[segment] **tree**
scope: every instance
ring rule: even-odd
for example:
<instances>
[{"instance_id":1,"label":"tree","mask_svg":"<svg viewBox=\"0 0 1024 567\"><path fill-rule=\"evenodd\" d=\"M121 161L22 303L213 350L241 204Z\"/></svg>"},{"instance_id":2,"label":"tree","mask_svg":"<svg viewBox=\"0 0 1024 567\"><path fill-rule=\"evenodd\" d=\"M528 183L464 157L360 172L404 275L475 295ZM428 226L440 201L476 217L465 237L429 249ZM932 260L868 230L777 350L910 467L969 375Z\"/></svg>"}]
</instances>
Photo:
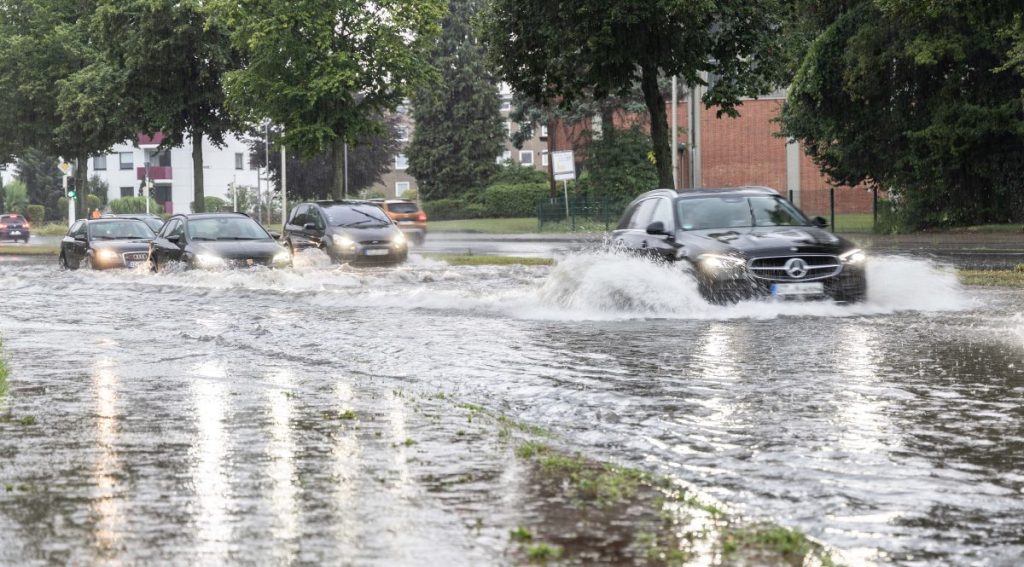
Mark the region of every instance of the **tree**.
<instances>
[{"instance_id":1,"label":"tree","mask_svg":"<svg viewBox=\"0 0 1024 567\"><path fill-rule=\"evenodd\" d=\"M672 187L671 154L665 98L658 82L661 76L680 76L685 84L708 84L705 73L715 77L702 99L707 106L718 105L720 114L737 115L736 107L743 96L756 96L776 89L782 66L778 0L725 0L717 2L698 2L682 0L583 0L571 3L542 0L493 0L481 19L490 61L516 92L548 105L570 105L580 98L591 97L599 100L611 95L624 95L634 84L639 82L650 117L650 133L661 186Z\"/></svg>"},{"instance_id":2,"label":"tree","mask_svg":"<svg viewBox=\"0 0 1024 567\"><path fill-rule=\"evenodd\" d=\"M1019 150L1024 140L1024 115L1021 98L1024 82L1016 60L1014 26L1018 26L1024 9L1017 3L921 3L863 0L855 2L832 2L815 10L796 10L789 26L795 33L813 36L813 41L793 53L797 71L782 114L783 134L801 140L806 150L832 179L844 184L873 183L890 190L909 228L999 222L1021 222L1024 218L1024 157Z\"/></svg>"},{"instance_id":3,"label":"tree","mask_svg":"<svg viewBox=\"0 0 1024 567\"><path fill-rule=\"evenodd\" d=\"M378 182L393 164L393 159L399 148L398 118L394 115L390 114L378 118L380 132L361 137L348 151L348 191L351 196ZM337 165L329 152L322 152L311 157L306 157L291 149L287 153L287 185L289 197L293 199L314 199L328 197L332 192L331 188ZM280 188L280 149L273 146L281 136L281 129L272 127L270 131L270 177ZM250 148L250 162L257 167L266 167L264 136L254 132L245 139Z\"/></svg>"},{"instance_id":4,"label":"tree","mask_svg":"<svg viewBox=\"0 0 1024 567\"><path fill-rule=\"evenodd\" d=\"M4 204L3 202L4 211L10 212L23 213L25 208L29 203L27 188L24 182L20 180L15 180L4 187Z\"/></svg>"},{"instance_id":5,"label":"tree","mask_svg":"<svg viewBox=\"0 0 1024 567\"><path fill-rule=\"evenodd\" d=\"M243 68L227 73L225 81L230 109L253 124L265 118L284 127L283 145L308 157L329 150L334 164L343 163L344 145L381 130L376 117L399 104L433 73L425 56L444 10L443 0L378 0L368 3L345 0L312 0L299 3L288 0L212 0L208 3L218 21L230 30L232 42L243 53ZM343 167L334 166L333 197L340 199L343 193Z\"/></svg>"},{"instance_id":6,"label":"tree","mask_svg":"<svg viewBox=\"0 0 1024 567\"><path fill-rule=\"evenodd\" d=\"M450 0L448 14L442 22L442 32L431 52L431 63L438 70L439 80L432 88L422 89L412 100L415 128L408 150L409 172L417 178L420 192L427 199L455 197L474 189L481 189L498 167L494 159L500 155L508 134L504 128L499 110L500 102L497 91L497 81L485 66L485 54L470 23L483 4L482 0Z\"/></svg>"},{"instance_id":7,"label":"tree","mask_svg":"<svg viewBox=\"0 0 1024 567\"><path fill-rule=\"evenodd\" d=\"M587 147L587 177L580 184L595 196L616 200L626 203L641 193L648 190L658 182L657 170L649 160L651 149L650 138L635 128L617 132L614 136L607 136L591 141Z\"/></svg>"},{"instance_id":8,"label":"tree","mask_svg":"<svg viewBox=\"0 0 1024 567\"><path fill-rule=\"evenodd\" d=\"M25 183L28 198L30 202L42 205L53 215L59 216L62 210L57 207L57 200L64 195L62 173L57 169L58 158L34 148L29 148L20 152L20 155L16 162L18 173L18 178ZM66 216L66 207L63 212Z\"/></svg>"},{"instance_id":9,"label":"tree","mask_svg":"<svg viewBox=\"0 0 1024 567\"><path fill-rule=\"evenodd\" d=\"M192 145L194 200L197 212L204 211L203 143L205 139L222 148L226 134L239 128L224 108L225 96L222 80L224 74L240 65L238 54L232 49L227 32L216 18L209 17L203 0L119 0L103 2L96 12L92 27L94 38L107 59L92 67L89 84L95 84L103 77L124 90L131 106L137 113L133 123L139 130L151 133L162 132L168 136L162 145L166 147L181 147L187 135ZM83 96L90 104L82 105L89 111L95 104L95 97Z\"/></svg>"},{"instance_id":10,"label":"tree","mask_svg":"<svg viewBox=\"0 0 1024 567\"><path fill-rule=\"evenodd\" d=\"M76 185L81 188L78 201L79 216L85 214L89 157L128 137L131 127L124 117L117 84L87 81L91 67L99 58L89 34L88 24L98 2L87 0L69 2L62 0L24 0L0 3L0 162L34 147L50 156L56 155L75 162ZM102 111L92 114L74 113L75 101L85 92L94 94L98 91L104 92Z\"/></svg>"}]
</instances>

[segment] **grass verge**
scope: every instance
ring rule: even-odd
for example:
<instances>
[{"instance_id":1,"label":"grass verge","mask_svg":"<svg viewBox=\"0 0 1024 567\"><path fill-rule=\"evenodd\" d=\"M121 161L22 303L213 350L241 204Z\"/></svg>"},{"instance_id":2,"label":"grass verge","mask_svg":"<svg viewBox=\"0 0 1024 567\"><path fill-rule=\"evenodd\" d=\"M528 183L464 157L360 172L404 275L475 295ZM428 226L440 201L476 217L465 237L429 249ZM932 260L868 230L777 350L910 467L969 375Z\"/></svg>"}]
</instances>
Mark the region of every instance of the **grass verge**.
<instances>
[{"instance_id":1,"label":"grass verge","mask_svg":"<svg viewBox=\"0 0 1024 567\"><path fill-rule=\"evenodd\" d=\"M55 256L59 254L59 246L16 245L0 245L0 255L31 256Z\"/></svg>"},{"instance_id":2,"label":"grass verge","mask_svg":"<svg viewBox=\"0 0 1024 567\"><path fill-rule=\"evenodd\" d=\"M32 236L64 236L68 230L68 224L57 222L52 222L39 225L34 225L31 230Z\"/></svg>"},{"instance_id":3,"label":"grass verge","mask_svg":"<svg viewBox=\"0 0 1024 567\"><path fill-rule=\"evenodd\" d=\"M0 337L0 397L4 396L8 391L8 379L9 371L3 349L3 341Z\"/></svg>"},{"instance_id":4,"label":"grass verge","mask_svg":"<svg viewBox=\"0 0 1024 567\"><path fill-rule=\"evenodd\" d=\"M967 285L1008 287L1017 288L1024 288L1024 264L1018 266L1013 270L959 270L958 275L960 282Z\"/></svg>"},{"instance_id":5,"label":"grass verge","mask_svg":"<svg viewBox=\"0 0 1024 567\"><path fill-rule=\"evenodd\" d=\"M549 258L539 258L529 257L507 256L459 254L425 254L424 256L431 259L443 261L454 266L510 265L553 265L554 261Z\"/></svg>"},{"instance_id":6,"label":"grass verge","mask_svg":"<svg viewBox=\"0 0 1024 567\"><path fill-rule=\"evenodd\" d=\"M536 218L505 218L501 219L473 219L438 221L428 221L428 232L461 232L503 234L513 234L534 233L538 232L538 223Z\"/></svg>"}]
</instances>

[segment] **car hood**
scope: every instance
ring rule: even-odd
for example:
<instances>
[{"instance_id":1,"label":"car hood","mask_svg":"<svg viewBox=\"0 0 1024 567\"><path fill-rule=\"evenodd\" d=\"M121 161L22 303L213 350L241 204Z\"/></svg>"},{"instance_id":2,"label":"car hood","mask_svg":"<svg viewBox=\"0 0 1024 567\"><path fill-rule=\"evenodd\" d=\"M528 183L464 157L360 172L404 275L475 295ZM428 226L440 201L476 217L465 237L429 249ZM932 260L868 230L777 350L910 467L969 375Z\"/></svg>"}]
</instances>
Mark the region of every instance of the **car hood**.
<instances>
[{"instance_id":1,"label":"car hood","mask_svg":"<svg viewBox=\"0 0 1024 567\"><path fill-rule=\"evenodd\" d=\"M250 241L205 241L189 243L187 250L193 254L209 254L228 259L271 258L285 249L275 241L257 240Z\"/></svg>"},{"instance_id":2,"label":"car hood","mask_svg":"<svg viewBox=\"0 0 1024 567\"><path fill-rule=\"evenodd\" d=\"M346 237L356 242L365 243L375 241L390 241L396 234L398 230L396 226L392 225L388 225L384 227L363 228L353 227L331 227L329 234L333 236Z\"/></svg>"},{"instance_id":3,"label":"car hood","mask_svg":"<svg viewBox=\"0 0 1024 567\"><path fill-rule=\"evenodd\" d=\"M93 250L112 250L117 253L137 252L148 251L149 247L150 239L136 239L130 240L93 241L92 246Z\"/></svg>"},{"instance_id":4,"label":"car hood","mask_svg":"<svg viewBox=\"0 0 1024 567\"><path fill-rule=\"evenodd\" d=\"M682 232L681 240L688 241L700 248L710 252L734 252L750 257L755 257L776 254L809 253L822 253L837 254L853 248L853 244L843 238L816 227L789 227L759 227L728 229L714 229Z\"/></svg>"}]
</instances>

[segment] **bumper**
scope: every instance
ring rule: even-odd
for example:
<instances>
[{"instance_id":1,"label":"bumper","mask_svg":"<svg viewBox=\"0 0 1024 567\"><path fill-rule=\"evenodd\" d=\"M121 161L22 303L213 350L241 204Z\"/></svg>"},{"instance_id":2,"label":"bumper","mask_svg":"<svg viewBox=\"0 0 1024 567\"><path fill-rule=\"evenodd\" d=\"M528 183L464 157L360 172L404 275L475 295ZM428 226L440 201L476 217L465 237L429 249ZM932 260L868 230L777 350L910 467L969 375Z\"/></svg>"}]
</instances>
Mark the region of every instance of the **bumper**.
<instances>
[{"instance_id":1,"label":"bumper","mask_svg":"<svg viewBox=\"0 0 1024 567\"><path fill-rule=\"evenodd\" d=\"M28 240L30 237L30 230L26 229L15 229L13 230L5 229L0 231L0 240Z\"/></svg>"},{"instance_id":2,"label":"bumper","mask_svg":"<svg viewBox=\"0 0 1024 567\"><path fill-rule=\"evenodd\" d=\"M113 269L125 269L123 268L133 269L148 262L148 253L144 255L141 253L129 253L128 258L123 254L113 257L94 254L90 259L91 267L96 270Z\"/></svg>"},{"instance_id":3,"label":"bumper","mask_svg":"<svg viewBox=\"0 0 1024 567\"><path fill-rule=\"evenodd\" d=\"M821 284L821 292L793 295L778 295L779 299L829 300L852 303L862 301L866 298L867 288L866 277L863 268L846 267L839 274L826 278L811 280L805 282L795 281L775 281L738 274L715 277L702 274L698 275L699 289L704 298L711 302L720 304L774 296L774 284L810 283Z\"/></svg>"},{"instance_id":4,"label":"bumper","mask_svg":"<svg viewBox=\"0 0 1024 567\"><path fill-rule=\"evenodd\" d=\"M408 255L408 251L407 247L397 248L390 248L384 248L364 249L355 251L335 252L331 254L332 259L337 262L357 265L392 264L398 264L406 261Z\"/></svg>"}]
</instances>

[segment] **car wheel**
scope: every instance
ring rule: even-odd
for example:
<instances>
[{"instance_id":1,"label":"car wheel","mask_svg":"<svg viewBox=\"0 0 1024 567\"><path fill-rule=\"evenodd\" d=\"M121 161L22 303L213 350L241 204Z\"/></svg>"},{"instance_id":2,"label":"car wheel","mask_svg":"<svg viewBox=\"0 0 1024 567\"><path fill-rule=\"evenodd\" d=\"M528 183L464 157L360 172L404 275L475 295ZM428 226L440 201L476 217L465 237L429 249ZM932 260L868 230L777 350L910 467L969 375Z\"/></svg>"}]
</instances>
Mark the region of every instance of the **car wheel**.
<instances>
[{"instance_id":1,"label":"car wheel","mask_svg":"<svg viewBox=\"0 0 1024 567\"><path fill-rule=\"evenodd\" d=\"M58 264L59 262L59 267L64 270L68 270L71 269L63 252L59 255Z\"/></svg>"},{"instance_id":2,"label":"car wheel","mask_svg":"<svg viewBox=\"0 0 1024 567\"><path fill-rule=\"evenodd\" d=\"M95 267L91 257L86 256L86 257L83 262L84 264L84 269L91 270L95 269Z\"/></svg>"}]
</instances>

